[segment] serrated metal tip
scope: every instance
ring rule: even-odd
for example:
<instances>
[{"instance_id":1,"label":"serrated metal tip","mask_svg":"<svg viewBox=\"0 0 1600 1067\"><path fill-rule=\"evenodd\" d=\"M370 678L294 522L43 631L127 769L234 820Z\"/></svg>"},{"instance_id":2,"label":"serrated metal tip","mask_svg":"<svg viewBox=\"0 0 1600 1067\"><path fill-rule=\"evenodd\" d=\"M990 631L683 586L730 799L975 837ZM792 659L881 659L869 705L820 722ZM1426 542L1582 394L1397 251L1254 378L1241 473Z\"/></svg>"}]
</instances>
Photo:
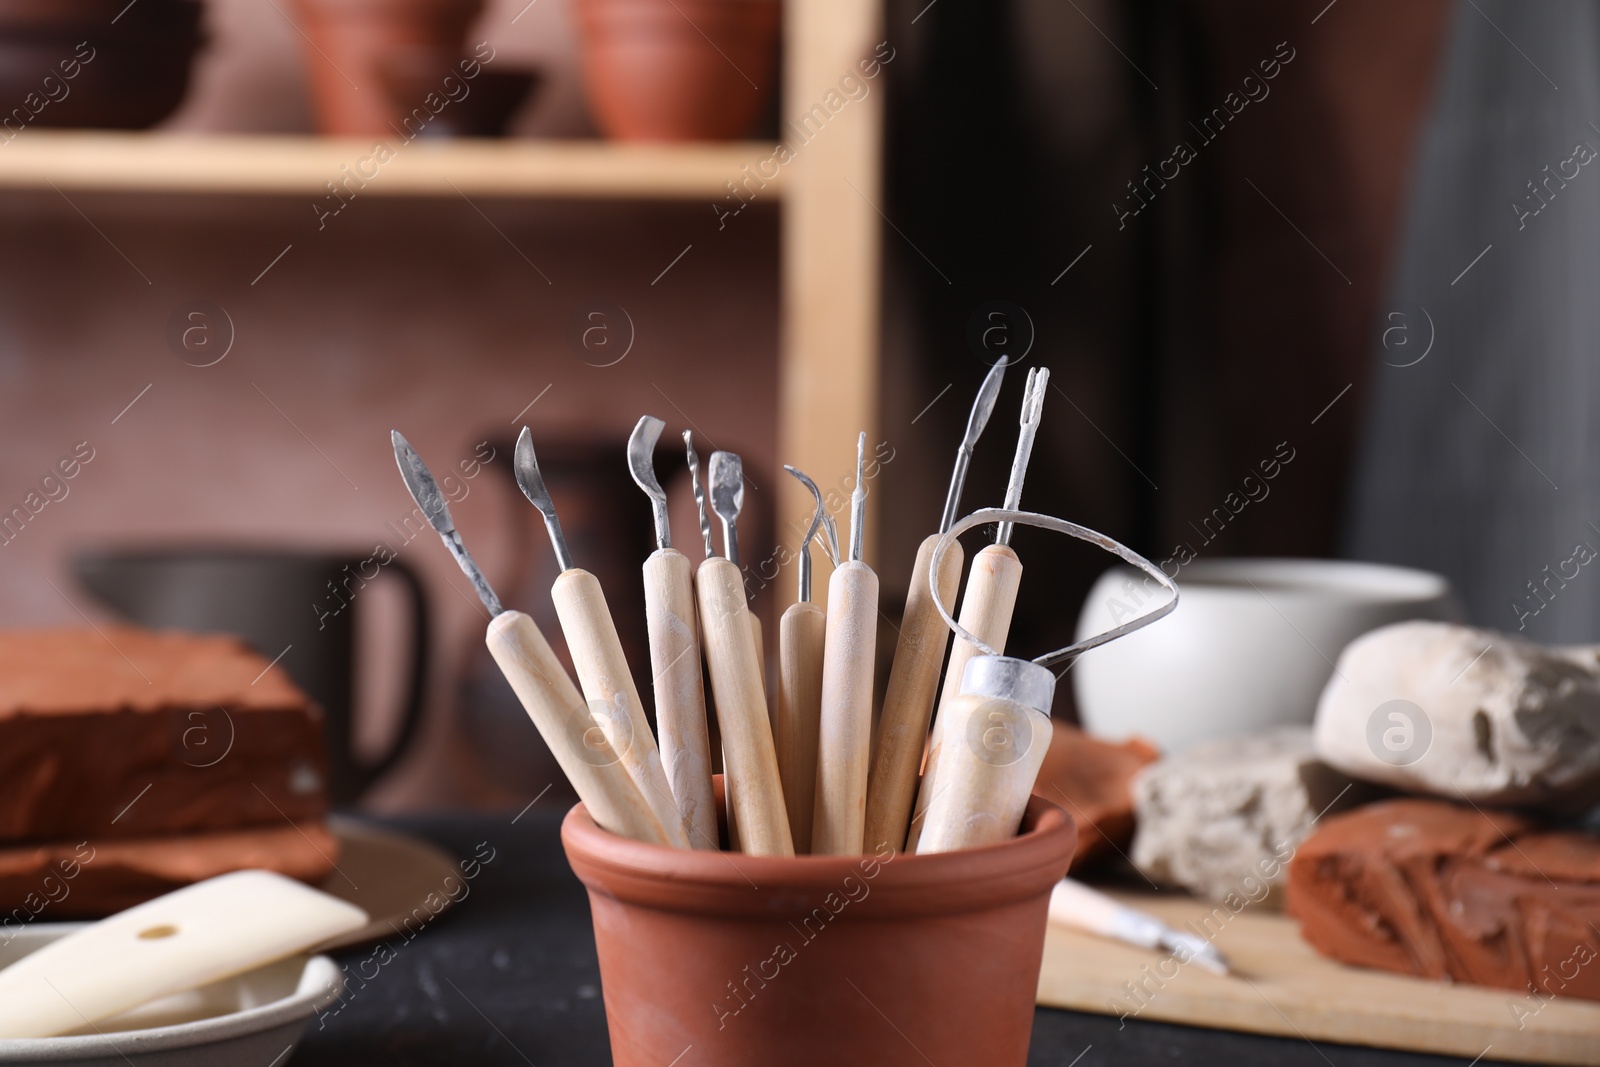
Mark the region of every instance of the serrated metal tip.
<instances>
[{"instance_id":1,"label":"serrated metal tip","mask_svg":"<svg viewBox=\"0 0 1600 1067\"><path fill-rule=\"evenodd\" d=\"M711 527L704 490L699 476L699 459L692 442L692 431L686 430L681 433L686 449L687 461L690 471L693 496L697 507L699 524L704 544L705 558L709 559L716 555L713 545Z\"/></svg>"}]
</instances>

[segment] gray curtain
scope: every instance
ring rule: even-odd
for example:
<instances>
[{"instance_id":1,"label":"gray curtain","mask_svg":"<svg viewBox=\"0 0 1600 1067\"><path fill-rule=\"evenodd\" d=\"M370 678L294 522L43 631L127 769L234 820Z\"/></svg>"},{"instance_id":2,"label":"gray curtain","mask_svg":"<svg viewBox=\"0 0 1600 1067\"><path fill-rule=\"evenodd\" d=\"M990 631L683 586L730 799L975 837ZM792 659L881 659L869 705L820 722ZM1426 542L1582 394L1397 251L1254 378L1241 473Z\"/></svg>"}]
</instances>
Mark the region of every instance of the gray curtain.
<instances>
[{"instance_id":1,"label":"gray curtain","mask_svg":"<svg viewBox=\"0 0 1600 1067\"><path fill-rule=\"evenodd\" d=\"M1600 306L1600 9L1590 0L1464 0L1454 13L1435 106L1420 145L1394 282L1377 328L1369 407L1359 449L1345 541L1348 555L1439 570L1455 582L1472 623L1556 643L1600 642Z\"/></svg>"}]
</instances>

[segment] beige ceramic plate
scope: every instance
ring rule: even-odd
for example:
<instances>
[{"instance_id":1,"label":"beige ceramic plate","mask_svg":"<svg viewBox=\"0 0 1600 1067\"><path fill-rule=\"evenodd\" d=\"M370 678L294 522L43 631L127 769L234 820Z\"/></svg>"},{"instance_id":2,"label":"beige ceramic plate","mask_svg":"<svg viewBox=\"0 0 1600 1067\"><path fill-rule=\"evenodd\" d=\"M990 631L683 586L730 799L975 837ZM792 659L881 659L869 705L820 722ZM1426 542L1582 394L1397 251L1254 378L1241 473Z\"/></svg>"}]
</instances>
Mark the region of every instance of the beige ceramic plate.
<instances>
[{"instance_id":1,"label":"beige ceramic plate","mask_svg":"<svg viewBox=\"0 0 1600 1067\"><path fill-rule=\"evenodd\" d=\"M333 816L326 823L342 847L336 870L318 888L364 909L372 920L364 927L317 947L324 951L382 940L416 930L451 904L451 889L459 897L464 878L455 860L436 846L406 834L347 817Z\"/></svg>"}]
</instances>

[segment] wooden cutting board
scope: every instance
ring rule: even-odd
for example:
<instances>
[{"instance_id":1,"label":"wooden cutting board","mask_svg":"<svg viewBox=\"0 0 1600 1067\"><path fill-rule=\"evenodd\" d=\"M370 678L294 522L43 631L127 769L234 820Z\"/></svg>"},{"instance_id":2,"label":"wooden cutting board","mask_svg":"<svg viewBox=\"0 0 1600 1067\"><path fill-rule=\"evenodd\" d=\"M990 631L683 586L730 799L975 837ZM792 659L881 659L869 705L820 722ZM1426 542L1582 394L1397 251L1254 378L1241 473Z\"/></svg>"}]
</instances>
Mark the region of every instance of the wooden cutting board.
<instances>
[{"instance_id":1,"label":"wooden cutting board","mask_svg":"<svg viewBox=\"0 0 1600 1067\"><path fill-rule=\"evenodd\" d=\"M1041 1005L1114 1015L1323 1041L1500 1060L1600 1066L1600 1003L1560 998L1539 1001L1507 991L1455 985L1349 967L1322 958L1301 940L1293 919L1250 906L1239 912L1181 895L1111 891L1116 899L1157 916L1177 928L1188 922L1208 933L1234 966L1233 976L1215 976L1193 964L1180 966L1164 953L1139 949L1050 925L1037 998ZM1125 983L1140 989L1136 996Z\"/></svg>"}]
</instances>

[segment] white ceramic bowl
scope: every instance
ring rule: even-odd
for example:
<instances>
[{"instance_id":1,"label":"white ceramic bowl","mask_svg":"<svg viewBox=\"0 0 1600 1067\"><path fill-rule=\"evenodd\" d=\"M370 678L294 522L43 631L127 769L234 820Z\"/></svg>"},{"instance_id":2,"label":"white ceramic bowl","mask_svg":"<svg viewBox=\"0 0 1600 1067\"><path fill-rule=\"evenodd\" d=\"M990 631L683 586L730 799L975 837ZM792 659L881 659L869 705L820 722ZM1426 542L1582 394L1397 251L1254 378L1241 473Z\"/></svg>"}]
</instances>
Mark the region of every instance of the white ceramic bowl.
<instances>
[{"instance_id":1,"label":"white ceramic bowl","mask_svg":"<svg viewBox=\"0 0 1600 1067\"><path fill-rule=\"evenodd\" d=\"M1345 645L1370 629L1405 619L1458 619L1461 612L1444 577L1413 569L1344 561L1280 559L1225 559L1191 561L1176 577L1181 597L1174 613L1124 638L1085 653L1071 670L1080 716L1090 733L1113 740L1140 734L1170 753L1204 740L1253 732L1269 726L1312 722L1319 695ZM1119 566L1101 575L1085 602L1077 626L1078 639L1112 628L1165 598L1165 591L1134 569Z\"/></svg>"},{"instance_id":2,"label":"white ceramic bowl","mask_svg":"<svg viewBox=\"0 0 1600 1067\"><path fill-rule=\"evenodd\" d=\"M100 1033L36 1039L0 1039L0 1065L70 1065L82 1067L263 1067L285 1064L314 1012L334 1000L342 986L341 974L327 956L298 956L186 993L162 999L98 1024ZM85 925L78 923L46 923L22 928L0 947L0 968Z\"/></svg>"}]
</instances>

